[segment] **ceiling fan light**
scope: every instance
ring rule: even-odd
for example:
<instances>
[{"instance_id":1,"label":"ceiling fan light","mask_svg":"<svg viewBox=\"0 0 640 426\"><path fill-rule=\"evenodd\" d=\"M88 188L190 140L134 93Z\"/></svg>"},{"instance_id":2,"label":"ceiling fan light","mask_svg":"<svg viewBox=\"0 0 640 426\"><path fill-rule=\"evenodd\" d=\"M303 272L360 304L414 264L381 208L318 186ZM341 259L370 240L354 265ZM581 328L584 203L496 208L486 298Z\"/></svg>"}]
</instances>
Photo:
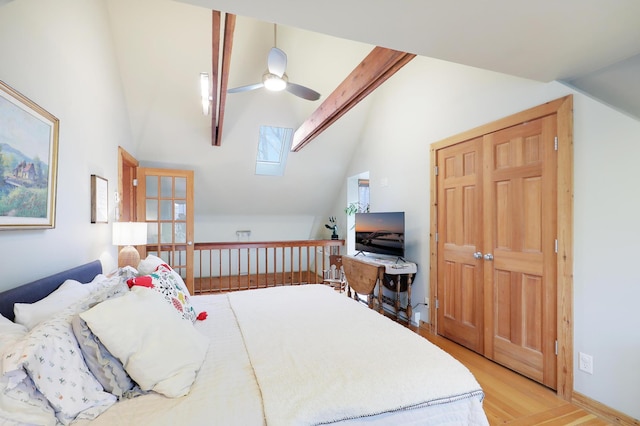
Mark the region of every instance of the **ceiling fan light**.
<instances>
[{"instance_id":1,"label":"ceiling fan light","mask_svg":"<svg viewBox=\"0 0 640 426\"><path fill-rule=\"evenodd\" d=\"M263 82L264 86L267 90L274 91L281 91L285 89L287 85L286 80L273 74L268 73L264 75Z\"/></svg>"}]
</instances>

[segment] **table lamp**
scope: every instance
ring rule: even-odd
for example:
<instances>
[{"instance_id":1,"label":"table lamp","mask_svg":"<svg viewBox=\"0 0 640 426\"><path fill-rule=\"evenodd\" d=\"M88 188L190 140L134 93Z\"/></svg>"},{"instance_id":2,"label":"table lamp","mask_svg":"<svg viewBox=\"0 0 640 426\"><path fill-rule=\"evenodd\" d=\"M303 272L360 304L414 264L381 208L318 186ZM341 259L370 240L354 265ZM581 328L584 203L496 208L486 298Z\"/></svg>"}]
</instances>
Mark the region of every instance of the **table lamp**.
<instances>
[{"instance_id":1,"label":"table lamp","mask_svg":"<svg viewBox=\"0 0 640 426\"><path fill-rule=\"evenodd\" d=\"M137 268L140 261L140 255L134 245L142 245L147 243L147 224L143 222L114 222L113 227L113 236L112 240L114 245L120 246L124 246L120 251L118 255L118 267L130 266Z\"/></svg>"}]
</instances>

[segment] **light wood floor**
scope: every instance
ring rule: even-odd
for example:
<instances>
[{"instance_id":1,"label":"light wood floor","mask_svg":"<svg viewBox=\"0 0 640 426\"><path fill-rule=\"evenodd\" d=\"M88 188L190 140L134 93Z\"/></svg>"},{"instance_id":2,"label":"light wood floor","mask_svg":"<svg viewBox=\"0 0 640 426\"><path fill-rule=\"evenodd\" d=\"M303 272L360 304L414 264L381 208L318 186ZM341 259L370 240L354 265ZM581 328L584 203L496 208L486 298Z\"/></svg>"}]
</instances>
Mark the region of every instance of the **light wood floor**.
<instances>
[{"instance_id":1,"label":"light wood floor","mask_svg":"<svg viewBox=\"0 0 640 426\"><path fill-rule=\"evenodd\" d=\"M433 334L425 327L409 327L453 356L465 365L474 375L485 392L483 407L491 425L559 425L609 425L610 423L558 397L555 392L541 385L487 359L447 339Z\"/></svg>"}]
</instances>

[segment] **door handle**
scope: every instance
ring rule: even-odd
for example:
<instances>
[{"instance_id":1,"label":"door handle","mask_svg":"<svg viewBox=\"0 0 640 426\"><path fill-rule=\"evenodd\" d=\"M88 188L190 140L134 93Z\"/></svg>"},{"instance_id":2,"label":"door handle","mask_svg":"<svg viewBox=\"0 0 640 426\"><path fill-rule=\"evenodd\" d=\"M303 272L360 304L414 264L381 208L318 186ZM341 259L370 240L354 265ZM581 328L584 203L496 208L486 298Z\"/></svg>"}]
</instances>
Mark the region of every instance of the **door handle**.
<instances>
[{"instance_id":1,"label":"door handle","mask_svg":"<svg viewBox=\"0 0 640 426\"><path fill-rule=\"evenodd\" d=\"M481 259L483 258L483 254L479 251L474 253L473 252L473 257L476 259Z\"/></svg>"},{"instance_id":2,"label":"door handle","mask_svg":"<svg viewBox=\"0 0 640 426\"><path fill-rule=\"evenodd\" d=\"M490 253L484 255L484 259L488 261L492 261L494 258L492 254Z\"/></svg>"}]
</instances>

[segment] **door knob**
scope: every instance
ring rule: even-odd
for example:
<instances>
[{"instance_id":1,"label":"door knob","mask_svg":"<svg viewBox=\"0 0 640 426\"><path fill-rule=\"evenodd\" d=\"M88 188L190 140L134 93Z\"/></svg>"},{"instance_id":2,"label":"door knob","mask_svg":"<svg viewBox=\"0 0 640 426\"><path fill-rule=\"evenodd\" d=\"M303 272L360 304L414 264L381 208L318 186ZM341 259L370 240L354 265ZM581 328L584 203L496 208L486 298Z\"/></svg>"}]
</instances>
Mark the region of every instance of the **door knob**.
<instances>
[{"instance_id":1,"label":"door knob","mask_svg":"<svg viewBox=\"0 0 640 426\"><path fill-rule=\"evenodd\" d=\"M489 253L484 255L484 259L490 261L494 259L492 258L494 258L492 254Z\"/></svg>"},{"instance_id":2,"label":"door knob","mask_svg":"<svg viewBox=\"0 0 640 426\"><path fill-rule=\"evenodd\" d=\"M479 251L474 253L473 252L473 257L476 259L481 259L483 258L483 254Z\"/></svg>"}]
</instances>

